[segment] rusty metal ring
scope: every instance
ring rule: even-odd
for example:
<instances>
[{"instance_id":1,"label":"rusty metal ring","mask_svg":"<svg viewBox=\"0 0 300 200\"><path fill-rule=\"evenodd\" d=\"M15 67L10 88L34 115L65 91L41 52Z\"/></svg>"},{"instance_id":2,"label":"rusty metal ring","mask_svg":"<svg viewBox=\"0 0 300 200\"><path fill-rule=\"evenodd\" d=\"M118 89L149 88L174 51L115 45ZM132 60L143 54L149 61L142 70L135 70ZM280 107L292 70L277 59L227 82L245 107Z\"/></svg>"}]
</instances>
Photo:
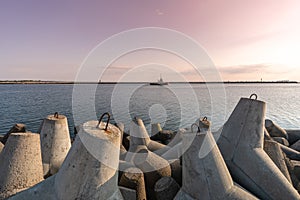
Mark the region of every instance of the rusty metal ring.
<instances>
[{"instance_id":1,"label":"rusty metal ring","mask_svg":"<svg viewBox=\"0 0 300 200\"><path fill-rule=\"evenodd\" d=\"M202 120L203 121L207 121L207 117L205 115Z\"/></svg>"},{"instance_id":2,"label":"rusty metal ring","mask_svg":"<svg viewBox=\"0 0 300 200\"><path fill-rule=\"evenodd\" d=\"M254 100L257 100L257 94L254 93L250 95L250 99L252 99L252 97L255 97Z\"/></svg>"},{"instance_id":3,"label":"rusty metal ring","mask_svg":"<svg viewBox=\"0 0 300 200\"><path fill-rule=\"evenodd\" d=\"M54 115L55 118L59 118L59 116L58 112L55 112Z\"/></svg>"},{"instance_id":4,"label":"rusty metal ring","mask_svg":"<svg viewBox=\"0 0 300 200\"><path fill-rule=\"evenodd\" d=\"M104 130L107 131L108 126L110 119L110 115L107 111L106 113L102 114L99 120L98 121L97 127L99 127L100 123L101 123L104 116L107 115L107 120L106 125Z\"/></svg>"}]
</instances>

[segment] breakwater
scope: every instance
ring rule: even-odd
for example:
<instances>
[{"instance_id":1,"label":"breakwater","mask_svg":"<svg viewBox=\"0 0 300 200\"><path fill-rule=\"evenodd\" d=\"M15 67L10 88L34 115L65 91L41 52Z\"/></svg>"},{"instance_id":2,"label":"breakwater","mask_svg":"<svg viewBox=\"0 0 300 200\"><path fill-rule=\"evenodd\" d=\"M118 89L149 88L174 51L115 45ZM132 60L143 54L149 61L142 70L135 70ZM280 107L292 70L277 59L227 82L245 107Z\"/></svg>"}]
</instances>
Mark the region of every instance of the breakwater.
<instances>
[{"instance_id":1,"label":"breakwater","mask_svg":"<svg viewBox=\"0 0 300 200\"><path fill-rule=\"evenodd\" d=\"M104 113L98 121L86 121L77 127L77 134L71 139L68 133L68 126L65 116L57 113L44 117L39 134L27 132L24 124L15 124L1 140L0 167L0 199L90 199L229 199L300 199L299 193L300 189L300 130L284 130L274 121L267 119L265 115L267 103L260 100L255 94L248 98L240 98L234 109L226 122L218 131L212 132L209 117L200 118L190 123L190 129L178 129L176 132L162 129L159 123L152 124L150 134L142 119L137 117L132 119L129 124L111 124L109 113Z\"/></svg>"}]
</instances>

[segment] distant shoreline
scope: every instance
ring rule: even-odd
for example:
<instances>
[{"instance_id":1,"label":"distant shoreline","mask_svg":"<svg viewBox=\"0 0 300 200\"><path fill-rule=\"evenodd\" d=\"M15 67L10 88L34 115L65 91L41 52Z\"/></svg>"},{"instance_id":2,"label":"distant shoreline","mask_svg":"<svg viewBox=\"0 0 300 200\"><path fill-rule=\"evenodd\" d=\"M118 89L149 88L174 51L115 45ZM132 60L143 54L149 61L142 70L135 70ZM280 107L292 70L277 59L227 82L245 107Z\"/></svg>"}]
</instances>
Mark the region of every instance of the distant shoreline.
<instances>
[{"instance_id":1,"label":"distant shoreline","mask_svg":"<svg viewBox=\"0 0 300 200\"><path fill-rule=\"evenodd\" d=\"M149 82L83 82L65 81L52 81L32 80L11 80L13 81L7 80L3 80L5 81L0 81L0 84L149 84ZM222 82L169 82L167 83L174 84L187 84L185 83L194 84L297 84L300 82L294 81L226 81Z\"/></svg>"}]
</instances>

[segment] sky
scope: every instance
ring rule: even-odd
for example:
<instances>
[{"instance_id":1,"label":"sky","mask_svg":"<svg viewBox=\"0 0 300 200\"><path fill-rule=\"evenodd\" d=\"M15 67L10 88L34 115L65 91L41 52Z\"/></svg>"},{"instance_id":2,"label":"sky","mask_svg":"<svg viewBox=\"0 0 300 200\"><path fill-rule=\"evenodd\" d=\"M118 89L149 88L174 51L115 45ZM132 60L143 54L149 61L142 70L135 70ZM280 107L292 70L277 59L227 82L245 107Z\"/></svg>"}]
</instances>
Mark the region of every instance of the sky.
<instances>
[{"instance_id":1,"label":"sky","mask_svg":"<svg viewBox=\"0 0 300 200\"><path fill-rule=\"evenodd\" d=\"M100 43L114 35L131 29L147 27L159 27L177 31L191 38L201 45L214 64L222 80L227 81L254 80L293 80L300 81L300 61L299 57L300 47L300 1L296 0L157 0L121 0L117 1L91 0L87 1L81 0L0 0L0 80L36 79L41 80L62 80L71 81L75 80L84 61L92 50ZM179 57L168 52L147 49L129 53L111 62L101 80L110 81L130 80L135 81L149 81L157 79L160 73L168 82L176 79L172 74L176 73L184 76L187 80L196 81L202 78L193 72L193 66ZM122 48L124 43L111 47L115 49ZM99 55L99 67L101 67L101 60Z\"/></svg>"}]
</instances>

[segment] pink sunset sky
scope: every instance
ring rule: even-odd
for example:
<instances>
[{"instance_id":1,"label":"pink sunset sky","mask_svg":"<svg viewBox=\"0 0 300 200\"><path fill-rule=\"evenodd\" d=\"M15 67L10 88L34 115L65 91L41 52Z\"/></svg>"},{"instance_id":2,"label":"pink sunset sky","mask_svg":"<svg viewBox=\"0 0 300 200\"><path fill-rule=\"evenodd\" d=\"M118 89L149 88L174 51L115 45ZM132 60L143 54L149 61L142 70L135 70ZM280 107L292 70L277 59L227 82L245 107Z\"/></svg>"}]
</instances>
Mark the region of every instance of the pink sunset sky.
<instances>
[{"instance_id":1,"label":"pink sunset sky","mask_svg":"<svg viewBox=\"0 0 300 200\"><path fill-rule=\"evenodd\" d=\"M296 0L184 0L123 0L115 1L93 0L89 1L79 0L1 0L0 5L0 80L30 79L47 80L74 80L81 64L90 51L101 42L113 35L133 28L150 27L160 27L176 30L196 40L206 51L214 63L224 81L255 80L300 80L300 1ZM137 65L145 65L143 70L136 70L138 78L131 77L133 81L149 81L157 79L157 72L162 73L166 81L172 81L172 76L165 71L158 71L162 67L156 66L153 74L143 72L147 71L147 62L162 63L170 68L174 67L186 76L188 80L196 81L200 79L189 72L190 65L179 59L169 55L152 51L143 51L119 59L108 69L104 80L117 81L123 72ZM113 48L120 48L121 44Z\"/></svg>"}]
</instances>

